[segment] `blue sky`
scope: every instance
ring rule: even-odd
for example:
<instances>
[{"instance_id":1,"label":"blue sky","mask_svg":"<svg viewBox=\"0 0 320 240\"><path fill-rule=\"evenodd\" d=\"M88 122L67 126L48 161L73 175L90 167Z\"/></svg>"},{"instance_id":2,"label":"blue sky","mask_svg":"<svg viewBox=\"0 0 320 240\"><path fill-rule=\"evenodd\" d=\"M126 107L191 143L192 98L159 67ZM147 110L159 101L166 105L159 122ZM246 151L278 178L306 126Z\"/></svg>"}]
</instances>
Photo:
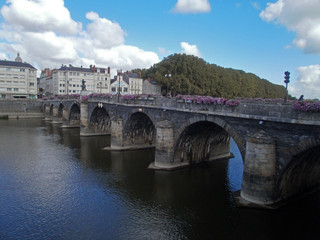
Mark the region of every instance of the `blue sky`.
<instances>
[{"instance_id":1,"label":"blue sky","mask_svg":"<svg viewBox=\"0 0 320 240\"><path fill-rule=\"evenodd\" d=\"M298 97L302 94L308 98L320 98L320 0L254 0L250 1L238 0L107 0L77 1L71 0L0 0L0 59L14 59L18 51L23 59L41 70L46 67L57 68L64 64L68 64L88 66L94 64L101 66L110 66L114 72L118 69L129 70L135 68L147 68L171 54L184 53L198 56L209 62L227 68L239 69L253 73L274 83L284 85L284 71L291 71L289 93Z\"/></svg>"}]
</instances>

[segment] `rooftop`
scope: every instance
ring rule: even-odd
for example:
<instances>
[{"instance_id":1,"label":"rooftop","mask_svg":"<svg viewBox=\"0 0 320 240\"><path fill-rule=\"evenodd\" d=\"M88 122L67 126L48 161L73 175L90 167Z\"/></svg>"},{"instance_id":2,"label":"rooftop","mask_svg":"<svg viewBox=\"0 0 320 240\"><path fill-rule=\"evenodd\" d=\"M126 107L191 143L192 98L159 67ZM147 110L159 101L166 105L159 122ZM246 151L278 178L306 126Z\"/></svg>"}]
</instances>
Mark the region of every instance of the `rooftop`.
<instances>
[{"instance_id":1,"label":"rooftop","mask_svg":"<svg viewBox=\"0 0 320 240\"><path fill-rule=\"evenodd\" d=\"M37 69L28 63L17 62L15 61L0 60L0 66L11 67L27 68L35 69L35 70Z\"/></svg>"}]
</instances>

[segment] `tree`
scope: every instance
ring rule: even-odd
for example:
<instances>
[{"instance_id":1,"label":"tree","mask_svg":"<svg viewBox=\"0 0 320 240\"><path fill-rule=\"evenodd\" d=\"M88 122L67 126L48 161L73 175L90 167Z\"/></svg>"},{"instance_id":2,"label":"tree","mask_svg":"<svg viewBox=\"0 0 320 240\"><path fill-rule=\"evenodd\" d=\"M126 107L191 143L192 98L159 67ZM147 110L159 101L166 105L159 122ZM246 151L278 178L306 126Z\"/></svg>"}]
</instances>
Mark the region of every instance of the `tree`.
<instances>
[{"instance_id":1,"label":"tree","mask_svg":"<svg viewBox=\"0 0 320 240\"><path fill-rule=\"evenodd\" d=\"M179 94L208 95L216 97L235 98L239 97L262 98L284 98L286 92L283 86L273 84L268 81L257 76L251 73L245 73L244 71L220 67L214 64L209 64L202 59L194 56L183 54L174 54L165 58L160 62L147 69L136 69L132 72L141 72L143 78L152 78L162 85L163 93L170 92L175 95ZM171 73L171 77L167 77L165 76Z\"/></svg>"}]
</instances>

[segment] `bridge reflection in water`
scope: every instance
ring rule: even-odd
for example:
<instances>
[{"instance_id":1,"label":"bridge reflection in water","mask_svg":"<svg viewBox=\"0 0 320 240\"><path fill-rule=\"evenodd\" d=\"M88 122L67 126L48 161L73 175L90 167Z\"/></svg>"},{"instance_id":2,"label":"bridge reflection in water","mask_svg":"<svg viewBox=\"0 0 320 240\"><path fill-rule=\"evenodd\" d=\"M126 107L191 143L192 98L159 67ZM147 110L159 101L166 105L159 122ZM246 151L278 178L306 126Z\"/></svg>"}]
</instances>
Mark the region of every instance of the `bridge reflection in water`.
<instances>
[{"instance_id":1,"label":"bridge reflection in water","mask_svg":"<svg viewBox=\"0 0 320 240\"><path fill-rule=\"evenodd\" d=\"M56 125L35 120L10 120L0 122L0 202L0 236L4 239L318 239L320 222L319 193L288 205L277 211L249 210L235 207L231 191L240 189L243 165L240 153L231 140L231 151L236 157L229 160L219 160L193 168L187 168L174 172L154 171L146 168L154 158L154 149L136 151L114 152L101 150L104 146L110 144L110 136L80 137L79 129L63 129Z\"/></svg>"}]
</instances>

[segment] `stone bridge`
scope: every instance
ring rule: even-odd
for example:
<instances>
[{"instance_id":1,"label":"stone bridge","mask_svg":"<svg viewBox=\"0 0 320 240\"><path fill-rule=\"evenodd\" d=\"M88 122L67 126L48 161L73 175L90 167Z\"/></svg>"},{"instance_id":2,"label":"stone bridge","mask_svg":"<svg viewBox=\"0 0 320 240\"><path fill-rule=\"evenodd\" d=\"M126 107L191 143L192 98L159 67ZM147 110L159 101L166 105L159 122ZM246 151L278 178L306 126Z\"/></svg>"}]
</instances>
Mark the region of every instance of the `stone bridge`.
<instances>
[{"instance_id":1,"label":"stone bridge","mask_svg":"<svg viewBox=\"0 0 320 240\"><path fill-rule=\"evenodd\" d=\"M294 111L291 103L271 103L242 101L237 107L179 102L175 99L158 97L155 99L135 100L115 99L91 99L87 102L81 102L77 100L56 100L44 101L43 109L46 115L63 122L63 126L80 126L80 136L88 136L106 134L111 134L111 146L107 148L112 150L131 149L155 147L155 161L149 166L155 169L170 170L217 159L230 158L230 138L233 138L241 153L244 164L242 187L237 199L239 204L262 207L273 207L292 197L317 188L320 182L320 113L307 113Z\"/></svg>"}]
</instances>

